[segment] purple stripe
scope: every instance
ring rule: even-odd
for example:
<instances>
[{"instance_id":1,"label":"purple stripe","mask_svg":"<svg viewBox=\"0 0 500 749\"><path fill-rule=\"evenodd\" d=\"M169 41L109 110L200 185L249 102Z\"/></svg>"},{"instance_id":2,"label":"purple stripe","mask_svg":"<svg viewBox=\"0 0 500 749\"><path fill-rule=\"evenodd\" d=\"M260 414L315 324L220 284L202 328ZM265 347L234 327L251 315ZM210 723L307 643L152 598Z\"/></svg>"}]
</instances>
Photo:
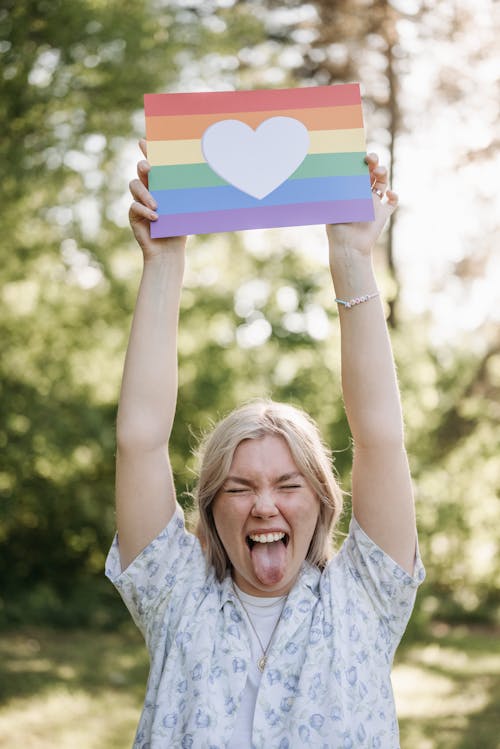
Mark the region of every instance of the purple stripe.
<instances>
[{"instance_id":1,"label":"purple stripe","mask_svg":"<svg viewBox=\"0 0 500 749\"><path fill-rule=\"evenodd\" d=\"M252 208L169 215L161 215L157 221L151 223L151 237L156 238L189 234L201 234L263 228L332 223L343 223L359 221L369 221L374 219L373 202L370 198L366 199L339 201L328 201L312 203L291 204L282 206L269 206Z\"/></svg>"}]
</instances>

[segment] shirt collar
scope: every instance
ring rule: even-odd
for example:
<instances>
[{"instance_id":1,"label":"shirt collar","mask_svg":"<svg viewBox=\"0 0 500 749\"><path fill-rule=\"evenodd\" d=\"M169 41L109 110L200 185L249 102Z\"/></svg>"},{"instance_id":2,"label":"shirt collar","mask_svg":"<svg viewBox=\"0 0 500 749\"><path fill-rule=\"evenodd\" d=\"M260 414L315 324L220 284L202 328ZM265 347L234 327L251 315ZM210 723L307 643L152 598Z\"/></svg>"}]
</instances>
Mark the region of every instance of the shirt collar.
<instances>
[{"instance_id":1,"label":"shirt collar","mask_svg":"<svg viewBox=\"0 0 500 749\"><path fill-rule=\"evenodd\" d=\"M296 581L289 594L288 600L288 604L293 606L294 602L297 597L306 595L316 599L319 598L319 582L321 574L319 568L304 561L300 570ZM229 570L221 584L220 590L219 609L222 609L226 603L230 601L234 604L236 600L236 597L232 583L232 578Z\"/></svg>"}]
</instances>

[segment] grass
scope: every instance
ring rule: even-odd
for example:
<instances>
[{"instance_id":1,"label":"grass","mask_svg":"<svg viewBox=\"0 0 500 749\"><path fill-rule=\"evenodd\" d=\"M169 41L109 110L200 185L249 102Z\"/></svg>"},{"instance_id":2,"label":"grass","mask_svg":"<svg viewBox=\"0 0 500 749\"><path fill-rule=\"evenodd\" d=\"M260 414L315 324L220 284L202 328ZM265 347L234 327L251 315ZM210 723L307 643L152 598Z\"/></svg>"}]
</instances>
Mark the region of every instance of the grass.
<instances>
[{"instance_id":1,"label":"grass","mask_svg":"<svg viewBox=\"0 0 500 749\"><path fill-rule=\"evenodd\" d=\"M0 747L22 747L28 749L123 749L131 746L142 703L147 674L147 656L138 633L131 627L115 633L34 629L3 633L0 638ZM441 624L435 628L426 642L403 646L397 659L393 679L400 721L402 749L498 749L500 733L500 633L491 629L451 628Z\"/></svg>"},{"instance_id":2,"label":"grass","mask_svg":"<svg viewBox=\"0 0 500 749\"><path fill-rule=\"evenodd\" d=\"M88 631L27 630L16 633L2 633L0 640L0 747L21 747L29 749L122 749L131 746L143 698L147 674L148 658L138 633L130 628L116 634Z\"/></svg>"},{"instance_id":3,"label":"grass","mask_svg":"<svg viewBox=\"0 0 500 749\"><path fill-rule=\"evenodd\" d=\"M393 682L400 723L402 749L500 749L500 638L498 629L451 627L440 625L435 628L428 642L404 648L398 658L393 674Z\"/></svg>"}]
</instances>

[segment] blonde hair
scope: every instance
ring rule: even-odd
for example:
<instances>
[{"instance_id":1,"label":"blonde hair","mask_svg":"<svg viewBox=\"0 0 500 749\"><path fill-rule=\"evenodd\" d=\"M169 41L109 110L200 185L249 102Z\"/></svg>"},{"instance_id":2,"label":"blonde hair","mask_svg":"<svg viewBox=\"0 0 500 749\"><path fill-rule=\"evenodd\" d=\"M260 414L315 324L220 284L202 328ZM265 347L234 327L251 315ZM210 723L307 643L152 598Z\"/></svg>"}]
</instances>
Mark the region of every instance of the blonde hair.
<instances>
[{"instance_id":1,"label":"blonde hair","mask_svg":"<svg viewBox=\"0 0 500 749\"><path fill-rule=\"evenodd\" d=\"M213 516L212 505L229 473L235 450L242 441L250 439L260 439L267 435L275 435L284 439L298 468L320 501L319 515L306 558L308 562L322 569L332 555L332 531L342 511L342 493L333 473L331 452L323 441L316 423L302 410L288 404L259 399L248 403L234 410L225 418L203 439L198 449L199 477L193 493L198 509L197 533L204 549L208 563L214 567L217 577L221 582L231 567L230 560L217 532Z\"/></svg>"}]
</instances>

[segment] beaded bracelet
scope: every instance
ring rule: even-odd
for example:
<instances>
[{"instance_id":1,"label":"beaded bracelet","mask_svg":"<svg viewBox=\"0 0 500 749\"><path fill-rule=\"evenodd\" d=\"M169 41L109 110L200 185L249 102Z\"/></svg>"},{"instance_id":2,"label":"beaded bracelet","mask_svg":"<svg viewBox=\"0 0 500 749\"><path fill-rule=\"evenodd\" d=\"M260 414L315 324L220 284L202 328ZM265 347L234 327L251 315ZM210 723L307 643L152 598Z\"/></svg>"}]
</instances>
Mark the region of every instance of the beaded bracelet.
<instances>
[{"instance_id":1,"label":"beaded bracelet","mask_svg":"<svg viewBox=\"0 0 500 749\"><path fill-rule=\"evenodd\" d=\"M341 304L348 309L356 305L360 304L378 296L380 292L375 292L375 293L364 295L350 299L349 301L345 301L337 298L336 297L335 302Z\"/></svg>"}]
</instances>

